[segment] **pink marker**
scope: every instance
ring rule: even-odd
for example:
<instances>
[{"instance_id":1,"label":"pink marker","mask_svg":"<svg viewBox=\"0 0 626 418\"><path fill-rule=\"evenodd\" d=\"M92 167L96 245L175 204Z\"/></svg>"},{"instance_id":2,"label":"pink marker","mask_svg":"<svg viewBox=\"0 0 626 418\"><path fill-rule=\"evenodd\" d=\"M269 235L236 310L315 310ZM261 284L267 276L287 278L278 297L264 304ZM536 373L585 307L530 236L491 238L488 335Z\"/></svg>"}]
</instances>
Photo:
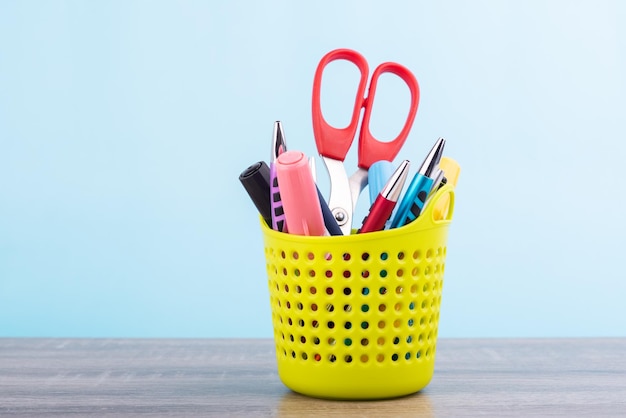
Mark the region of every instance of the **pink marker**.
<instances>
[{"instance_id":1,"label":"pink marker","mask_svg":"<svg viewBox=\"0 0 626 418\"><path fill-rule=\"evenodd\" d=\"M286 222L289 227L289 234L322 236L327 234L317 192L317 188L312 176L307 158L304 153L297 151L286 151L279 155L275 162L276 170Z\"/></svg>"}]
</instances>

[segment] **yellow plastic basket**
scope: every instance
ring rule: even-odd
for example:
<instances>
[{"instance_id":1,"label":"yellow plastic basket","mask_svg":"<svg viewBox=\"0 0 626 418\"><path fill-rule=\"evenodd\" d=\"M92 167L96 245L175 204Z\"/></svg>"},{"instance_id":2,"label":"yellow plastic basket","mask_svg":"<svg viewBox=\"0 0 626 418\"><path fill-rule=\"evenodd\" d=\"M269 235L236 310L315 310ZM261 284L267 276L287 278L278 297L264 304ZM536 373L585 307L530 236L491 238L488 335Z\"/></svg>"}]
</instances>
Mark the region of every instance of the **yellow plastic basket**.
<instances>
[{"instance_id":1,"label":"yellow plastic basket","mask_svg":"<svg viewBox=\"0 0 626 418\"><path fill-rule=\"evenodd\" d=\"M334 237L301 236L274 231L262 223L278 372L283 383L294 391L314 397L341 399L375 399L395 397L417 392L428 384L433 375L445 260L448 228L452 219L454 204L454 189L450 184L440 189L415 221L401 228L371 233ZM436 220L433 209L440 199L450 199L446 219Z\"/></svg>"}]
</instances>

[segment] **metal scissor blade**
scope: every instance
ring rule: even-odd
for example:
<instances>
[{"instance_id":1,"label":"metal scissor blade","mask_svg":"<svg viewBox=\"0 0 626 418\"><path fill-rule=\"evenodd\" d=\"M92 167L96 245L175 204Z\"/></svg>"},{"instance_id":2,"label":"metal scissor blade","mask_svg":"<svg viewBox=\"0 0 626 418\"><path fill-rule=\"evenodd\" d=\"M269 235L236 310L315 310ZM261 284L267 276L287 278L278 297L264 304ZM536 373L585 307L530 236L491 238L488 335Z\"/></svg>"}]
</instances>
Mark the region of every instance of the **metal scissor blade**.
<instances>
[{"instance_id":1,"label":"metal scissor blade","mask_svg":"<svg viewBox=\"0 0 626 418\"><path fill-rule=\"evenodd\" d=\"M328 205L341 230L344 235L350 235L352 226L353 207L349 181L342 161L323 156L321 156L328 171L330 179L330 195Z\"/></svg>"},{"instance_id":2,"label":"metal scissor blade","mask_svg":"<svg viewBox=\"0 0 626 418\"><path fill-rule=\"evenodd\" d=\"M354 213L356 209L357 202L360 194L368 184L368 171L362 168L358 168L352 175L349 179L349 185L351 193L352 207L352 212Z\"/></svg>"}]
</instances>

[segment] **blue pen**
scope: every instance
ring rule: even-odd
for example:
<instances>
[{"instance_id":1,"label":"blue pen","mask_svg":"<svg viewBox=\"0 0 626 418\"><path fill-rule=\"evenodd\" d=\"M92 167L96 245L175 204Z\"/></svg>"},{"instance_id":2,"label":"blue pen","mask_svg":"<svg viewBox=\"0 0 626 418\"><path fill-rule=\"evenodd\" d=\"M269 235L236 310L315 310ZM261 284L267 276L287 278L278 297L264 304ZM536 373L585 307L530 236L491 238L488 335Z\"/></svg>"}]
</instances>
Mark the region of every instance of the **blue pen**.
<instances>
[{"instance_id":1,"label":"blue pen","mask_svg":"<svg viewBox=\"0 0 626 418\"><path fill-rule=\"evenodd\" d=\"M430 176L436 173L440 159L441 159L445 142L445 138L439 138L434 145L416 174L411 181L394 217L391 224L391 228L396 228L412 222L420 215L429 194L433 186L434 180Z\"/></svg>"}]
</instances>

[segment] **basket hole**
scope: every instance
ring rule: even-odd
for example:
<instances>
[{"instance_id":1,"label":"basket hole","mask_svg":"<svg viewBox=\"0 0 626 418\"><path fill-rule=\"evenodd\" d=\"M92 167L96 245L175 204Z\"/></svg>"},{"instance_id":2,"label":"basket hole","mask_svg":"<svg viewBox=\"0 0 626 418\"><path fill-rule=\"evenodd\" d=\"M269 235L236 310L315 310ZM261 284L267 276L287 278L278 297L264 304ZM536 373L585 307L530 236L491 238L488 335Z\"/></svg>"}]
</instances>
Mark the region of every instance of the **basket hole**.
<instances>
[{"instance_id":1,"label":"basket hole","mask_svg":"<svg viewBox=\"0 0 626 418\"><path fill-rule=\"evenodd\" d=\"M352 341L351 338L345 338L344 340L344 344L347 346L351 346L352 345Z\"/></svg>"},{"instance_id":2,"label":"basket hole","mask_svg":"<svg viewBox=\"0 0 626 418\"><path fill-rule=\"evenodd\" d=\"M328 340L328 344L331 346L334 346L336 343L336 339L332 337L331 336Z\"/></svg>"},{"instance_id":3,"label":"basket hole","mask_svg":"<svg viewBox=\"0 0 626 418\"><path fill-rule=\"evenodd\" d=\"M422 344L423 342L423 334L419 334L418 339L419 344Z\"/></svg>"},{"instance_id":4,"label":"basket hole","mask_svg":"<svg viewBox=\"0 0 626 418\"><path fill-rule=\"evenodd\" d=\"M317 290L315 286L311 286L310 289L309 288L311 294L316 294L317 292Z\"/></svg>"},{"instance_id":5,"label":"basket hole","mask_svg":"<svg viewBox=\"0 0 626 418\"><path fill-rule=\"evenodd\" d=\"M396 292L396 294L402 294L403 292L403 286L397 286L395 290Z\"/></svg>"},{"instance_id":6,"label":"basket hole","mask_svg":"<svg viewBox=\"0 0 626 418\"><path fill-rule=\"evenodd\" d=\"M282 271L284 276L287 276L288 274L288 272L286 268L283 268Z\"/></svg>"},{"instance_id":7,"label":"basket hole","mask_svg":"<svg viewBox=\"0 0 626 418\"><path fill-rule=\"evenodd\" d=\"M313 278L314 276L315 278L316 274L315 270L309 270L309 274L308 272L309 277Z\"/></svg>"},{"instance_id":8,"label":"basket hole","mask_svg":"<svg viewBox=\"0 0 626 418\"><path fill-rule=\"evenodd\" d=\"M327 304L326 306L326 310L329 312L333 312L334 310L334 305L332 304Z\"/></svg>"},{"instance_id":9,"label":"basket hole","mask_svg":"<svg viewBox=\"0 0 626 418\"><path fill-rule=\"evenodd\" d=\"M360 359L362 363L367 363L369 361L369 357L365 354L361 355Z\"/></svg>"},{"instance_id":10,"label":"basket hole","mask_svg":"<svg viewBox=\"0 0 626 418\"><path fill-rule=\"evenodd\" d=\"M420 319L420 326L424 326L425 324L425 317L422 316Z\"/></svg>"},{"instance_id":11,"label":"basket hole","mask_svg":"<svg viewBox=\"0 0 626 418\"><path fill-rule=\"evenodd\" d=\"M329 329L333 329L335 326L334 321L329 321L327 322L327 326Z\"/></svg>"},{"instance_id":12,"label":"basket hole","mask_svg":"<svg viewBox=\"0 0 626 418\"><path fill-rule=\"evenodd\" d=\"M301 327L304 327L305 323L303 319L299 319L298 321L298 325Z\"/></svg>"},{"instance_id":13,"label":"basket hole","mask_svg":"<svg viewBox=\"0 0 626 418\"><path fill-rule=\"evenodd\" d=\"M421 256L421 254L419 250L415 250L412 255L412 256L414 260L418 260Z\"/></svg>"},{"instance_id":14,"label":"basket hole","mask_svg":"<svg viewBox=\"0 0 626 418\"><path fill-rule=\"evenodd\" d=\"M384 355L382 354L377 354L376 359L378 363L379 361L379 363L384 361Z\"/></svg>"},{"instance_id":15,"label":"basket hole","mask_svg":"<svg viewBox=\"0 0 626 418\"><path fill-rule=\"evenodd\" d=\"M402 307L402 304L399 302L394 305L395 312L396 311L401 311Z\"/></svg>"},{"instance_id":16,"label":"basket hole","mask_svg":"<svg viewBox=\"0 0 626 418\"><path fill-rule=\"evenodd\" d=\"M352 356L350 355L346 355L344 358L346 363L351 363L352 361Z\"/></svg>"},{"instance_id":17,"label":"basket hole","mask_svg":"<svg viewBox=\"0 0 626 418\"><path fill-rule=\"evenodd\" d=\"M428 277L429 275L430 277L431 272L431 268L432 267L429 266L425 267L424 271L424 275Z\"/></svg>"},{"instance_id":18,"label":"basket hole","mask_svg":"<svg viewBox=\"0 0 626 418\"><path fill-rule=\"evenodd\" d=\"M301 293L302 291L302 289L300 285L296 285L295 289L296 291L296 293Z\"/></svg>"},{"instance_id":19,"label":"basket hole","mask_svg":"<svg viewBox=\"0 0 626 418\"><path fill-rule=\"evenodd\" d=\"M385 295L387 292L387 288L384 286L383 286L379 288L379 292L381 295Z\"/></svg>"},{"instance_id":20,"label":"basket hole","mask_svg":"<svg viewBox=\"0 0 626 418\"><path fill-rule=\"evenodd\" d=\"M409 335L406 339L406 341L407 343L411 343L413 339L413 337Z\"/></svg>"},{"instance_id":21,"label":"basket hole","mask_svg":"<svg viewBox=\"0 0 626 418\"><path fill-rule=\"evenodd\" d=\"M290 341L293 342L294 342L294 338L293 334L290 334L289 337Z\"/></svg>"},{"instance_id":22,"label":"basket hole","mask_svg":"<svg viewBox=\"0 0 626 418\"><path fill-rule=\"evenodd\" d=\"M345 294L346 296L351 294L351 288L347 287L343 289L344 296Z\"/></svg>"},{"instance_id":23,"label":"basket hole","mask_svg":"<svg viewBox=\"0 0 626 418\"><path fill-rule=\"evenodd\" d=\"M421 350L418 350L416 353L416 359L420 359L421 357Z\"/></svg>"},{"instance_id":24,"label":"basket hole","mask_svg":"<svg viewBox=\"0 0 626 418\"><path fill-rule=\"evenodd\" d=\"M281 307L281 303L279 298L277 301L278 307Z\"/></svg>"},{"instance_id":25,"label":"basket hole","mask_svg":"<svg viewBox=\"0 0 626 418\"><path fill-rule=\"evenodd\" d=\"M409 327L413 327L414 323L414 320L413 319L409 319L407 323Z\"/></svg>"},{"instance_id":26,"label":"basket hole","mask_svg":"<svg viewBox=\"0 0 626 418\"><path fill-rule=\"evenodd\" d=\"M394 326L394 328L399 328L401 325L401 321L400 319L396 319L393 324Z\"/></svg>"},{"instance_id":27,"label":"basket hole","mask_svg":"<svg viewBox=\"0 0 626 418\"><path fill-rule=\"evenodd\" d=\"M397 277L402 277L404 273L404 270L402 269L398 269L396 273Z\"/></svg>"},{"instance_id":28,"label":"basket hole","mask_svg":"<svg viewBox=\"0 0 626 418\"><path fill-rule=\"evenodd\" d=\"M430 288L429 284L427 283L423 285L423 289L422 289L425 294L429 292Z\"/></svg>"},{"instance_id":29,"label":"basket hole","mask_svg":"<svg viewBox=\"0 0 626 418\"><path fill-rule=\"evenodd\" d=\"M286 257L285 251L281 251L281 255L280 255L282 259L285 259Z\"/></svg>"},{"instance_id":30,"label":"basket hole","mask_svg":"<svg viewBox=\"0 0 626 418\"><path fill-rule=\"evenodd\" d=\"M319 337L315 337L313 338L313 342L315 345L319 345L320 341Z\"/></svg>"},{"instance_id":31,"label":"basket hole","mask_svg":"<svg viewBox=\"0 0 626 418\"><path fill-rule=\"evenodd\" d=\"M331 261L333 258L332 254L329 252L328 252L324 254L324 259L327 261Z\"/></svg>"},{"instance_id":32,"label":"basket hole","mask_svg":"<svg viewBox=\"0 0 626 418\"><path fill-rule=\"evenodd\" d=\"M308 357L307 353L303 352L301 353L301 357L303 360L307 360L308 358Z\"/></svg>"},{"instance_id":33,"label":"basket hole","mask_svg":"<svg viewBox=\"0 0 626 418\"><path fill-rule=\"evenodd\" d=\"M312 320L312 323L311 324L313 328L318 328L319 326L319 322L316 320Z\"/></svg>"},{"instance_id":34,"label":"basket hole","mask_svg":"<svg viewBox=\"0 0 626 418\"><path fill-rule=\"evenodd\" d=\"M380 277L385 278L386 278L387 274L387 270L386 269L382 269L380 272Z\"/></svg>"},{"instance_id":35,"label":"basket hole","mask_svg":"<svg viewBox=\"0 0 626 418\"><path fill-rule=\"evenodd\" d=\"M365 296L369 294L369 288L365 287L364 287L362 289L362 295L366 295Z\"/></svg>"},{"instance_id":36,"label":"basket hole","mask_svg":"<svg viewBox=\"0 0 626 418\"><path fill-rule=\"evenodd\" d=\"M432 249L428 249L426 253L426 258L429 262L432 259L433 255L433 251Z\"/></svg>"},{"instance_id":37,"label":"basket hole","mask_svg":"<svg viewBox=\"0 0 626 418\"><path fill-rule=\"evenodd\" d=\"M292 320L289 316L288 320L288 324L291 325L292 325Z\"/></svg>"},{"instance_id":38,"label":"basket hole","mask_svg":"<svg viewBox=\"0 0 626 418\"><path fill-rule=\"evenodd\" d=\"M315 312L315 310L316 312L318 308L317 304L313 303L311 305L311 310Z\"/></svg>"},{"instance_id":39,"label":"basket hole","mask_svg":"<svg viewBox=\"0 0 626 418\"><path fill-rule=\"evenodd\" d=\"M283 354L286 358L287 355L287 353L286 349L283 349Z\"/></svg>"},{"instance_id":40,"label":"basket hole","mask_svg":"<svg viewBox=\"0 0 626 418\"><path fill-rule=\"evenodd\" d=\"M291 352L292 358L296 358L296 354L295 351L292 350Z\"/></svg>"},{"instance_id":41,"label":"basket hole","mask_svg":"<svg viewBox=\"0 0 626 418\"><path fill-rule=\"evenodd\" d=\"M418 288L416 284L414 284L410 287L410 291L412 294L416 294Z\"/></svg>"},{"instance_id":42,"label":"basket hole","mask_svg":"<svg viewBox=\"0 0 626 418\"><path fill-rule=\"evenodd\" d=\"M391 358L394 362L398 360L398 356L399 357L397 353L394 353Z\"/></svg>"},{"instance_id":43,"label":"basket hole","mask_svg":"<svg viewBox=\"0 0 626 418\"><path fill-rule=\"evenodd\" d=\"M377 339L377 343L379 346L383 346L385 344L385 340L384 337L380 337Z\"/></svg>"},{"instance_id":44,"label":"basket hole","mask_svg":"<svg viewBox=\"0 0 626 418\"><path fill-rule=\"evenodd\" d=\"M344 253L342 256L342 257L344 261L348 261L352 258L351 257L350 253Z\"/></svg>"},{"instance_id":45,"label":"basket hole","mask_svg":"<svg viewBox=\"0 0 626 418\"><path fill-rule=\"evenodd\" d=\"M298 260L299 256L298 252L296 251L295 250L292 254L292 256L294 260Z\"/></svg>"},{"instance_id":46,"label":"basket hole","mask_svg":"<svg viewBox=\"0 0 626 418\"><path fill-rule=\"evenodd\" d=\"M404 252L402 251L400 251L397 256L398 260L403 260L405 256Z\"/></svg>"},{"instance_id":47,"label":"basket hole","mask_svg":"<svg viewBox=\"0 0 626 418\"><path fill-rule=\"evenodd\" d=\"M386 252L382 252L380 255L380 259L383 261L387 260L388 258L388 253Z\"/></svg>"},{"instance_id":48,"label":"basket hole","mask_svg":"<svg viewBox=\"0 0 626 418\"><path fill-rule=\"evenodd\" d=\"M408 351L405 355L405 359L408 360L410 360L411 356L411 353L409 352Z\"/></svg>"},{"instance_id":49,"label":"basket hole","mask_svg":"<svg viewBox=\"0 0 626 418\"><path fill-rule=\"evenodd\" d=\"M349 304L345 304L343 308L345 312L351 312L351 305Z\"/></svg>"},{"instance_id":50,"label":"basket hole","mask_svg":"<svg viewBox=\"0 0 626 418\"><path fill-rule=\"evenodd\" d=\"M369 327L369 323L366 321L362 321L361 324L361 328L364 329L368 329Z\"/></svg>"},{"instance_id":51,"label":"basket hole","mask_svg":"<svg viewBox=\"0 0 626 418\"><path fill-rule=\"evenodd\" d=\"M332 278L333 274L331 270L326 270L325 273L326 278Z\"/></svg>"},{"instance_id":52,"label":"basket hole","mask_svg":"<svg viewBox=\"0 0 626 418\"><path fill-rule=\"evenodd\" d=\"M386 309L386 305L384 304L380 304L378 308L378 309L380 312L384 312Z\"/></svg>"},{"instance_id":53,"label":"basket hole","mask_svg":"<svg viewBox=\"0 0 626 418\"><path fill-rule=\"evenodd\" d=\"M332 364L333 363L336 361L336 356L334 354L330 354L329 356L329 360Z\"/></svg>"},{"instance_id":54,"label":"basket hole","mask_svg":"<svg viewBox=\"0 0 626 418\"><path fill-rule=\"evenodd\" d=\"M386 325L385 321L384 320L380 320L378 323L378 328L380 329L384 329Z\"/></svg>"},{"instance_id":55,"label":"basket hole","mask_svg":"<svg viewBox=\"0 0 626 418\"><path fill-rule=\"evenodd\" d=\"M334 290L333 289L332 287L327 287L326 290L326 294L328 295L332 295Z\"/></svg>"},{"instance_id":56,"label":"basket hole","mask_svg":"<svg viewBox=\"0 0 626 418\"><path fill-rule=\"evenodd\" d=\"M367 261L369 258L369 253L365 252L363 253L362 253L361 257L363 261Z\"/></svg>"},{"instance_id":57,"label":"basket hole","mask_svg":"<svg viewBox=\"0 0 626 418\"><path fill-rule=\"evenodd\" d=\"M397 337L394 337L393 343L394 345L398 345L400 341L400 338L396 336Z\"/></svg>"},{"instance_id":58,"label":"basket hole","mask_svg":"<svg viewBox=\"0 0 626 418\"><path fill-rule=\"evenodd\" d=\"M286 301L286 308L289 309L291 308L291 305L290 301Z\"/></svg>"},{"instance_id":59,"label":"basket hole","mask_svg":"<svg viewBox=\"0 0 626 418\"><path fill-rule=\"evenodd\" d=\"M414 310L415 308L415 304L414 302L410 302L409 307L410 310Z\"/></svg>"},{"instance_id":60,"label":"basket hole","mask_svg":"<svg viewBox=\"0 0 626 418\"><path fill-rule=\"evenodd\" d=\"M298 302L297 305L297 309L299 310L303 310L303 304L300 302Z\"/></svg>"},{"instance_id":61,"label":"basket hole","mask_svg":"<svg viewBox=\"0 0 626 418\"><path fill-rule=\"evenodd\" d=\"M368 278L370 274L368 270L363 270L361 274L362 278Z\"/></svg>"},{"instance_id":62,"label":"basket hole","mask_svg":"<svg viewBox=\"0 0 626 418\"><path fill-rule=\"evenodd\" d=\"M414 267L411 272L411 273L413 277L417 277L419 274L419 269L418 267Z\"/></svg>"},{"instance_id":63,"label":"basket hole","mask_svg":"<svg viewBox=\"0 0 626 418\"><path fill-rule=\"evenodd\" d=\"M363 346L367 346L369 344L369 340L366 338L362 338L361 341L361 345Z\"/></svg>"},{"instance_id":64,"label":"basket hole","mask_svg":"<svg viewBox=\"0 0 626 418\"><path fill-rule=\"evenodd\" d=\"M317 353L315 354L314 355L314 360L318 362L321 361L321 355Z\"/></svg>"},{"instance_id":65,"label":"basket hole","mask_svg":"<svg viewBox=\"0 0 626 418\"><path fill-rule=\"evenodd\" d=\"M425 353L426 358L429 358L431 353L430 350L430 348L428 348Z\"/></svg>"},{"instance_id":66,"label":"basket hole","mask_svg":"<svg viewBox=\"0 0 626 418\"><path fill-rule=\"evenodd\" d=\"M300 339L301 343L305 344L306 342L306 338L305 336L301 336Z\"/></svg>"},{"instance_id":67,"label":"basket hole","mask_svg":"<svg viewBox=\"0 0 626 418\"><path fill-rule=\"evenodd\" d=\"M364 303L361 307L361 311L364 312L368 312L369 310L369 305L365 304Z\"/></svg>"},{"instance_id":68,"label":"basket hole","mask_svg":"<svg viewBox=\"0 0 626 418\"><path fill-rule=\"evenodd\" d=\"M346 321L344 324L344 328L347 329L351 329L352 327L352 325L350 321Z\"/></svg>"},{"instance_id":69,"label":"basket hole","mask_svg":"<svg viewBox=\"0 0 626 418\"><path fill-rule=\"evenodd\" d=\"M343 277L346 278L346 279L351 277L351 272L348 270L344 270L343 273Z\"/></svg>"},{"instance_id":70,"label":"basket hole","mask_svg":"<svg viewBox=\"0 0 626 418\"><path fill-rule=\"evenodd\" d=\"M295 277L299 277L300 275L300 271L297 267L294 271L294 275Z\"/></svg>"}]
</instances>

